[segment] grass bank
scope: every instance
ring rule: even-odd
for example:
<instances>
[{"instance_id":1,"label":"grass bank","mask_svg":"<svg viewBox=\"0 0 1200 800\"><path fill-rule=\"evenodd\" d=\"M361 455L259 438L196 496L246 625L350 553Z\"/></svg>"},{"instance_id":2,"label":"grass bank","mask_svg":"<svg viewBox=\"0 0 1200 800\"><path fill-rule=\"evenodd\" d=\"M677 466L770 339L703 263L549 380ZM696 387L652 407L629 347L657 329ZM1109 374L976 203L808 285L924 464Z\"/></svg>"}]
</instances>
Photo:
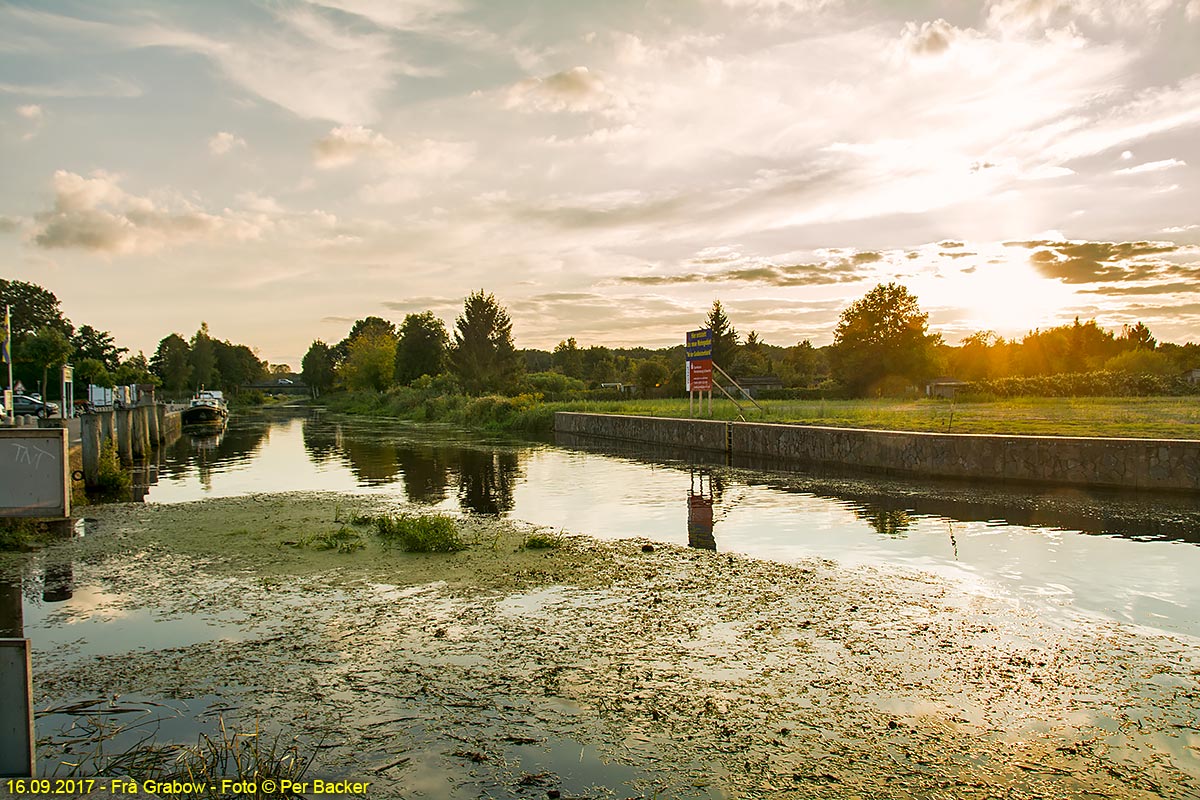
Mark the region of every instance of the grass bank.
<instances>
[{"instance_id":1,"label":"grass bank","mask_svg":"<svg viewBox=\"0 0 1200 800\"><path fill-rule=\"evenodd\" d=\"M750 406L744 418L754 421L913 431L993 434L1200 439L1200 397L1102 398L1045 398L1035 397L972 401L872 399L868 400L762 400L763 413ZM410 388L381 393L338 393L320 400L332 410L345 413L453 423L470 428L526 434L548 434L553 428L553 414L558 411L570 411L684 418L689 415L687 399L544 402L535 395L470 398L452 395L428 395ZM742 412L726 399L713 400L713 419L736 420Z\"/></svg>"}]
</instances>

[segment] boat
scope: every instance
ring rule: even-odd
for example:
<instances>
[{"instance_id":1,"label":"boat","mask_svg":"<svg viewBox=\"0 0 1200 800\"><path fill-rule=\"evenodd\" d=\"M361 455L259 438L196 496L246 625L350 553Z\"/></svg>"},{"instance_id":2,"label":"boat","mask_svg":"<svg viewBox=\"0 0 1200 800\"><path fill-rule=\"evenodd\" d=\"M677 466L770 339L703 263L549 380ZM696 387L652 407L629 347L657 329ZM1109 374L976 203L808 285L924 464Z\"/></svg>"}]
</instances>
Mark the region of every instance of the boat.
<instances>
[{"instance_id":1,"label":"boat","mask_svg":"<svg viewBox=\"0 0 1200 800\"><path fill-rule=\"evenodd\" d=\"M181 412L181 421L183 426L191 428L223 428L226 424L229 412L221 391L202 389L194 395L189 406Z\"/></svg>"}]
</instances>

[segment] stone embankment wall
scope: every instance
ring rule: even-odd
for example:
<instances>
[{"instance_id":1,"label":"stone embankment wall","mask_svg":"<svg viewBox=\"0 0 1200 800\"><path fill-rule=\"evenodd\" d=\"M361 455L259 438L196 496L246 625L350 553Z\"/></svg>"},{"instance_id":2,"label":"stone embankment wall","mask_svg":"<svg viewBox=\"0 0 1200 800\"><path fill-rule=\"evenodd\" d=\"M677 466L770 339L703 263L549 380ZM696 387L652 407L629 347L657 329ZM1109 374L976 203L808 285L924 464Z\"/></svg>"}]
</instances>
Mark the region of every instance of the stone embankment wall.
<instances>
[{"instance_id":1,"label":"stone embankment wall","mask_svg":"<svg viewBox=\"0 0 1200 800\"><path fill-rule=\"evenodd\" d=\"M1200 441L923 433L742 422L725 422L560 412L555 415L555 430L567 433L764 457L799 463L827 465L915 476L1153 490L1200 491Z\"/></svg>"}]
</instances>

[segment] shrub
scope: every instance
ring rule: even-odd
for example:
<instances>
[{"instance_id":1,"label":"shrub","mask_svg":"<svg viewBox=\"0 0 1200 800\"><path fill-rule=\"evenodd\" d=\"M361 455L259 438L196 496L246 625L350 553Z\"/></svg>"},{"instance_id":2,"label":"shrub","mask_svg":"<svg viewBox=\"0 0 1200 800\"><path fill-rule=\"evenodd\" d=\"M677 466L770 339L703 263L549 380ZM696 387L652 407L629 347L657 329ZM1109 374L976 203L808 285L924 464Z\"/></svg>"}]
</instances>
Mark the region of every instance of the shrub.
<instances>
[{"instance_id":1,"label":"shrub","mask_svg":"<svg viewBox=\"0 0 1200 800\"><path fill-rule=\"evenodd\" d=\"M129 500L133 477L122 468L118 456L115 442L110 439L102 444L98 462L97 483L89 495L92 499L105 500Z\"/></svg>"},{"instance_id":2,"label":"shrub","mask_svg":"<svg viewBox=\"0 0 1200 800\"><path fill-rule=\"evenodd\" d=\"M374 521L377 535L386 542L397 545L409 552L436 553L451 553L467 549L468 544L462 539L452 518L434 514L392 516L379 516Z\"/></svg>"}]
</instances>

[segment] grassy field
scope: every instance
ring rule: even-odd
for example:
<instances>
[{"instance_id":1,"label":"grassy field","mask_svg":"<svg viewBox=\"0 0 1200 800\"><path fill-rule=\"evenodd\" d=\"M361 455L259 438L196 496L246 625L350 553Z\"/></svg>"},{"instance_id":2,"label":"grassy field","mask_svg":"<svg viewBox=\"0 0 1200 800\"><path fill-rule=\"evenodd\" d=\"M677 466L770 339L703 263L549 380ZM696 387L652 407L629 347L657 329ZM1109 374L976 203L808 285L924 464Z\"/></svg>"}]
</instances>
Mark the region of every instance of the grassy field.
<instances>
[{"instance_id":1,"label":"grassy field","mask_svg":"<svg viewBox=\"0 0 1200 800\"><path fill-rule=\"evenodd\" d=\"M1022 398L982 402L954 402L942 400L861 400L761 401L765 413L744 402L746 420L848 427L939 432L1042 435L1200 439L1200 397L1157 397L1153 398ZM688 417L688 404L685 399L550 403L553 410L675 417ZM740 412L727 400L713 400L713 419L736 420Z\"/></svg>"}]
</instances>

